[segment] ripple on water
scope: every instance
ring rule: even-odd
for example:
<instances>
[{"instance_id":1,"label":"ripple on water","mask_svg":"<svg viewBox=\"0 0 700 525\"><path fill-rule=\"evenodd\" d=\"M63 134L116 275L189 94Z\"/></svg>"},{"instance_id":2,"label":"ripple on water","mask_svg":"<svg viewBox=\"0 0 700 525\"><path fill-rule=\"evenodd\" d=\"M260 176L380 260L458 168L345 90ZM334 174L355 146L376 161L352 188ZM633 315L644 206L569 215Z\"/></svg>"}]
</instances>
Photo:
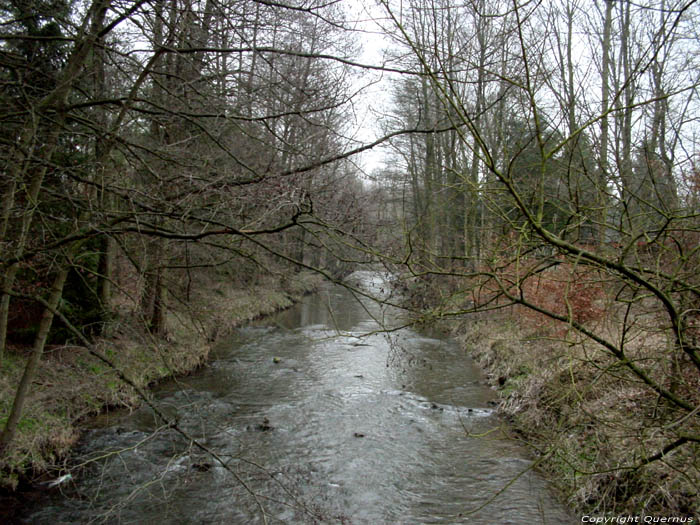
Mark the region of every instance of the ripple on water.
<instances>
[{"instance_id":1,"label":"ripple on water","mask_svg":"<svg viewBox=\"0 0 700 525\"><path fill-rule=\"evenodd\" d=\"M343 516L358 524L468 523L477 525L499 523L540 523L543 514L549 523L573 523L565 509L556 504L543 480L530 469L532 462L518 445L494 431L501 423L486 404L493 396L474 366L453 343L405 329L390 334L374 333L395 314L364 299L362 304L347 291L339 288L311 298L278 318L280 326L252 327L237 331L226 346L215 350L216 360L197 374L160 387L155 398L163 410L189 433L216 452L236 476L171 429L163 429L148 409L104 417L103 428L88 432L80 448L78 462L101 455L106 457L77 471L75 488L30 515L30 523L85 523L102 515L106 523L261 523L258 505L247 489L254 491L273 519L283 523L312 523L300 505L315 509L317 523L339 522ZM372 294L389 294L388 276L372 272L357 272L351 277ZM505 492L482 510L466 515L487 502L507 486Z\"/></svg>"}]
</instances>

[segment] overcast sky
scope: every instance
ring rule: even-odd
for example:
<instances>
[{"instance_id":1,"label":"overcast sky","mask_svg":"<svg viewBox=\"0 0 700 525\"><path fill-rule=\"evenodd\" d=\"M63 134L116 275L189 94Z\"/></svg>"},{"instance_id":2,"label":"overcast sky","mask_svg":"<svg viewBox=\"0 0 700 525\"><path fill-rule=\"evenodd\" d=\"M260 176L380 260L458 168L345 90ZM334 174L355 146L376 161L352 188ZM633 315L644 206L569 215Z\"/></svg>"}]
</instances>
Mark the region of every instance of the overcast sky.
<instances>
[{"instance_id":1,"label":"overcast sky","mask_svg":"<svg viewBox=\"0 0 700 525\"><path fill-rule=\"evenodd\" d=\"M391 81L388 74L374 71L366 71L356 83L356 89L362 88L362 92L355 102L354 107L356 115L356 139L365 143L371 142L383 134L381 127L382 115L388 111L391 105ZM373 4L364 3L360 0L348 0L351 19L357 21L358 39L362 46L361 54L355 59L362 64L382 65L383 56L388 44L375 20L383 14L381 8ZM382 167L386 155L379 147L359 155L356 161L368 174L374 170Z\"/></svg>"}]
</instances>

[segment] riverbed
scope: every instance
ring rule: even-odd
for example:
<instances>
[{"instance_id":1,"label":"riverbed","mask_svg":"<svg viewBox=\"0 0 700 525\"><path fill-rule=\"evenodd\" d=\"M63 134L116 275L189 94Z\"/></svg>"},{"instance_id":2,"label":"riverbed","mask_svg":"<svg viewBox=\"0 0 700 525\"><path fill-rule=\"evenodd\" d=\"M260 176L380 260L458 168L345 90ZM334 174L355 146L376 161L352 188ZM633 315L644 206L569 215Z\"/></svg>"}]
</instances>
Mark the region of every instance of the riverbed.
<instances>
[{"instance_id":1,"label":"riverbed","mask_svg":"<svg viewBox=\"0 0 700 525\"><path fill-rule=\"evenodd\" d=\"M155 391L155 403L190 436L217 455L213 457L163 423L146 407L130 413L117 411L94 419L79 447L70 472L73 478L60 486L46 502L26 515L27 522L40 524L79 523L294 523L424 524L441 523L500 524L575 523L565 507L559 504L525 449L504 432L504 422L493 413L494 394L485 384L481 373L464 352L446 336L402 327L400 310L372 300L343 286L330 285L289 310L240 330L216 348L212 361L197 374L162 384ZM389 277L382 272L356 272L347 283L363 292L391 302Z\"/></svg>"}]
</instances>

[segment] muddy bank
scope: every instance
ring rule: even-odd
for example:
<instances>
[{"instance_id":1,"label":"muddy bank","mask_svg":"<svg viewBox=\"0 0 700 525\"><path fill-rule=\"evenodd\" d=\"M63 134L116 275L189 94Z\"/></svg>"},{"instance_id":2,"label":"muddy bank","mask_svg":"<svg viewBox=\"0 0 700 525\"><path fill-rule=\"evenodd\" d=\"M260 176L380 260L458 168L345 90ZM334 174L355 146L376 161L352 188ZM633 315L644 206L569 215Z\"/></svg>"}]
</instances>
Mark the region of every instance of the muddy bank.
<instances>
[{"instance_id":1,"label":"muddy bank","mask_svg":"<svg viewBox=\"0 0 700 525\"><path fill-rule=\"evenodd\" d=\"M4 492L0 505L6 517L32 493L21 493L47 479L46 472L60 472L67 454L79 437L79 422L88 416L116 407L134 408L141 402L134 390L122 382L114 371L89 353L87 347L62 345L47 349L11 451L3 460L4 466L0 483ZM168 314L168 337L164 340L157 340L138 328L138 323L127 315L120 316L109 326L106 336L97 342L96 348L141 389L165 378L191 373L205 362L214 343L237 327L249 321L287 308L318 287L321 277L310 273L301 273L287 280L271 279L259 285L238 289L219 283L193 294L189 303L175 308ZM15 389L26 363L26 351L16 347L7 357L0 378L0 424L7 418ZM1 515L0 521L7 522Z\"/></svg>"}]
</instances>

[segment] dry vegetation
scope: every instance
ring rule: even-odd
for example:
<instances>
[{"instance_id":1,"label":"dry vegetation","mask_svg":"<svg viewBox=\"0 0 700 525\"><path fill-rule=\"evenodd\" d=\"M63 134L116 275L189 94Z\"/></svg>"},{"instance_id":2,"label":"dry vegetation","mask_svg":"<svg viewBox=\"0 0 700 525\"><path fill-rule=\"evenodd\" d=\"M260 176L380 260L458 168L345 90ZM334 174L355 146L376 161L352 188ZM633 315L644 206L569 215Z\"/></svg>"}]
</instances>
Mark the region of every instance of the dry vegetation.
<instances>
[{"instance_id":1,"label":"dry vegetation","mask_svg":"<svg viewBox=\"0 0 700 525\"><path fill-rule=\"evenodd\" d=\"M663 400L603 347L582 336L565 323L555 321L522 306L512 306L477 319L467 318L457 329L462 343L487 372L490 382L501 395L500 411L507 415L524 440L540 455L547 455L543 467L576 510L604 514L656 514L697 515L700 511L698 488L700 484L700 448L697 443L685 442L671 450L665 449L685 436L700 436L700 422L696 414L680 411ZM676 357L671 334L659 324L659 316L642 300L629 312L613 301L617 291L600 280L579 279L574 287L571 279L563 279L564 267L542 274L524 287L528 298L555 311L571 307L580 314L579 320L611 340L621 341L620 326L626 326L624 349L628 358L653 373L654 379L671 391L689 393L695 406L700 406L700 382L690 363ZM622 323L624 316L635 319L633 323Z\"/></svg>"},{"instance_id":2,"label":"dry vegetation","mask_svg":"<svg viewBox=\"0 0 700 525\"><path fill-rule=\"evenodd\" d=\"M108 331L111 336L102 338L96 344L95 349L105 356L140 388L174 375L190 373L204 363L214 343L240 324L288 307L319 285L320 276L302 272L281 285L278 279L271 276L246 288L234 288L221 282L209 288L200 288L192 297L189 306L169 310L167 318L169 341L154 338L126 316L113 321ZM20 422L15 444L5 462L6 468L1 480L4 487L15 487L23 476L35 477L59 467L79 435L79 422L108 408L134 408L140 401L134 390L120 380L115 371L92 355L85 346L56 345L49 348L38 372L26 410ZM5 372L0 376L0 422L7 418L14 391L25 365L27 351L16 346L7 356Z\"/></svg>"}]
</instances>

